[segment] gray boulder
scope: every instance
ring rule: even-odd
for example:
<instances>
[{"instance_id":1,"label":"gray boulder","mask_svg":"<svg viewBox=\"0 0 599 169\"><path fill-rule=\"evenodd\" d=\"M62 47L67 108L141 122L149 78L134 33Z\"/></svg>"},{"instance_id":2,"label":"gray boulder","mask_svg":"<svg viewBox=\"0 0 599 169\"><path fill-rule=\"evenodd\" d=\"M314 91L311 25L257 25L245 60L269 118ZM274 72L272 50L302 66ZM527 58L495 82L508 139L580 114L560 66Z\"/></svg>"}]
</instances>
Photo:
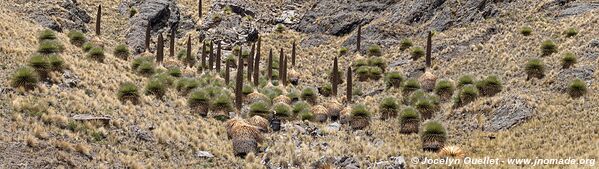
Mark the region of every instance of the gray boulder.
<instances>
[{"instance_id":1,"label":"gray boulder","mask_svg":"<svg viewBox=\"0 0 599 169\"><path fill-rule=\"evenodd\" d=\"M560 70L558 74L556 76L553 84L551 85L551 89L554 91L562 92L566 92L569 85L571 81L578 78L579 79L583 80L587 85L588 86L592 85L592 83L594 79L593 74L594 76L594 67L590 66L584 66L584 67L565 69Z\"/></svg>"},{"instance_id":2,"label":"gray boulder","mask_svg":"<svg viewBox=\"0 0 599 169\"><path fill-rule=\"evenodd\" d=\"M38 3L32 4L36 7L29 8L30 18L32 19L44 27L60 32L62 32L65 30L78 30L83 32L87 32L88 30L84 24L90 23L91 17L83 9L79 7L77 3L72 0L65 0L60 3L54 2L52 3L57 3L57 5L51 5Z\"/></svg>"},{"instance_id":3,"label":"gray boulder","mask_svg":"<svg viewBox=\"0 0 599 169\"><path fill-rule=\"evenodd\" d=\"M486 116L487 118L486 122L484 125L484 131L490 131L494 132L496 131L508 129L525 121L533 116L533 106L526 100L521 96L515 95L511 95L501 99L494 109Z\"/></svg>"}]
</instances>

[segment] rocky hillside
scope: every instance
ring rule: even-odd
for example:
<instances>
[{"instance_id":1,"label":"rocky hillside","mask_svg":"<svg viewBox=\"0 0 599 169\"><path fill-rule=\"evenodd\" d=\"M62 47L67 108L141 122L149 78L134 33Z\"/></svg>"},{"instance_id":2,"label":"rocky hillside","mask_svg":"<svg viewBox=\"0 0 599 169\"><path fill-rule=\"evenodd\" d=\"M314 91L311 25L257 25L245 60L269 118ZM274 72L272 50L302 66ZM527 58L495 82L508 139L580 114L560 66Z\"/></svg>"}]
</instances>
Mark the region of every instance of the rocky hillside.
<instances>
[{"instance_id":1,"label":"rocky hillside","mask_svg":"<svg viewBox=\"0 0 599 169\"><path fill-rule=\"evenodd\" d=\"M165 0L5 0L0 3L0 127L0 168L447 168L443 165L416 164L411 161L427 158L560 158L597 159L599 126L598 82L599 30L599 4L593 0L368 0L352 1L280 0L258 1L224 0ZM502 163L497 166L459 165L458 168L514 168L518 166ZM542 168L561 168L561 165L543 165Z\"/></svg>"}]
</instances>

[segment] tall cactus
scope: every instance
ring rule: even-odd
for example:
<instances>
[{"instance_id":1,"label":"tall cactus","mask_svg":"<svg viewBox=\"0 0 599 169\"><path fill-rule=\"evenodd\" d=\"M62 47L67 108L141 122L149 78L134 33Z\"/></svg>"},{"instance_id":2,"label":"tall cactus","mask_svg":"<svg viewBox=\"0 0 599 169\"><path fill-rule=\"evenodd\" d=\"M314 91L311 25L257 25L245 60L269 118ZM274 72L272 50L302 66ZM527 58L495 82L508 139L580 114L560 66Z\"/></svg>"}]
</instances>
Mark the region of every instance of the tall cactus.
<instances>
[{"instance_id":1,"label":"tall cactus","mask_svg":"<svg viewBox=\"0 0 599 169\"><path fill-rule=\"evenodd\" d=\"M357 52L360 52L361 48L361 33L362 25L360 25L362 24L358 25L358 30L356 40L357 38L357 47L356 45Z\"/></svg>"},{"instance_id":2,"label":"tall cactus","mask_svg":"<svg viewBox=\"0 0 599 169\"><path fill-rule=\"evenodd\" d=\"M338 77L339 79L338 70L338 57L336 57L335 56L333 65L332 80L332 93L335 98L337 96L338 82L339 82Z\"/></svg>"},{"instance_id":3,"label":"tall cactus","mask_svg":"<svg viewBox=\"0 0 599 169\"><path fill-rule=\"evenodd\" d=\"M427 40L426 57L426 68L430 68L431 64L431 57L432 51L431 53L432 47L432 31L429 31L428 34Z\"/></svg>"},{"instance_id":4,"label":"tall cactus","mask_svg":"<svg viewBox=\"0 0 599 169\"><path fill-rule=\"evenodd\" d=\"M293 41L292 46L291 56L292 55L291 57L292 67L295 67L296 53L296 41Z\"/></svg>"},{"instance_id":5,"label":"tall cactus","mask_svg":"<svg viewBox=\"0 0 599 169\"><path fill-rule=\"evenodd\" d=\"M210 45L209 49L210 47L209 59L208 59L209 61L208 64L209 62L208 66L208 70L213 70L214 62L215 59L213 47L214 42L212 41L211 41Z\"/></svg>"},{"instance_id":6,"label":"tall cactus","mask_svg":"<svg viewBox=\"0 0 599 169\"><path fill-rule=\"evenodd\" d=\"M258 86L259 82L260 68L259 69L260 63L260 57L261 39L262 38L258 37L258 41L256 45L256 57L254 59L254 78L253 76L254 81L254 85L257 86Z\"/></svg>"},{"instance_id":7,"label":"tall cactus","mask_svg":"<svg viewBox=\"0 0 599 169\"><path fill-rule=\"evenodd\" d=\"M217 43L216 60L215 58L216 70L218 72L220 72L221 68L221 43L219 40Z\"/></svg>"},{"instance_id":8,"label":"tall cactus","mask_svg":"<svg viewBox=\"0 0 599 169\"><path fill-rule=\"evenodd\" d=\"M150 48L151 32L151 22L152 21L148 20L146 29L145 38L145 47L144 51L150 52Z\"/></svg>"},{"instance_id":9,"label":"tall cactus","mask_svg":"<svg viewBox=\"0 0 599 169\"><path fill-rule=\"evenodd\" d=\"M248 66L247 74L248 82L252 82L252 76L254 61L255 48L255 44L252 44L251 47L250 56L249 54L248 60L248 64L247 68Z\"/></svg>"},{"instance_id":10,"label":"tall cactus","mask_svg":"<svg viewBox=\"0 0 599 169\"><path fill-rule=\"evenodd\" d=\"M96 17L95 32L97 36L100 36L101 34L101 22L102 6L100 5L98 5L97 13Z\"/></svg>"},{"instance_id":11,"label":"tall cactus","mask_svg":"<svg viewBox=\"0 0 599 169\"><path fill-rule=\"evenodd\" d=\"M176 30L176 26L172 26L171 28L171 32L169 44L170 44L169 55L170 57L174 57L175 49Z\"/></svg>"},{"instance_id":12,"label":"tall cactus","mask_svg":"<svg viewBox=\"0 0 599 169\"><path fill-rule=\"evenodd\" d=\"M267 73L269 82L271 79L272 81L272 77L273 61L273 52L272 47L269 52L268 61L268 68Z\"/></svg>"},{"instance_id":13,"label":"tall cactus","mask_svg":"<svg viewBox=\"0 0 599 169\"><path fill-rule=\"evenodd\" d=\"M230 64L231 64L229 60L227 59L226 58L225 69L225 76L224 74L225 78L224 76L225 80L225 83L228 87L230 80Z\"/></svg>"},{"instance_id":14,"label":"tall cactus","mask_svg":"<svg viewBox=\"0 0 599 169\"><path fill-rule=\"evenodd\" d=\"M194 59L192 57L191 36L190 34L188 37L186 55L186 60ZM187 64L191 67L193 67L193 63L192 64L191 62Z\"/></svg>"},{"instance_id":15,"label":"tall cactus","mask_svg":"<svg viewBox=\"0 0 599 169\"><path fill-rule=\"evenodd\" d=\"M200 20L202 16L202 0L198 0L198 13Z\"/></svg>"},{"instance_id":16,"label":"tall cactus","mask_svg":"<svg viewBox=\"0 0 599 169\"><path fill-rule=\"evenodd\" d=\"M243 78L243 60L242 53L243 52L239 52L238 62L237 71L236 81L235 98L235 102L237 110L241 110L242 102L242 96ZM241 51L242 47L240 45L240 51Z\"/></svg>"},{"instance_id":17,"label":"tall cactus","mask_svg":"<svg viewBox=\"0 0 599 169\"><path fill-rule=\"evenodd\" d=\"M347 81L346 94L347 103L350 104L352 103L352 72L351 66L348 66L346 77L347 77Z\"/></svg>"},{"instance_id":18,"label":"tall cactus","mask_svg":"<svg viewBox=\"0 0 599 169\"><path fill-rule=\"evenodd\" d=\"M205 42L203 40L202 42L202 47L201 56L200 61L201 59L201 64L202 68L206 68L207 64L206 66L206 60L207 46Z\"/></svg>"},{"instance_id":19,"label":"tall cactus","mask_svg":"<svg viewBox=\"0 0 599 169\"><path fill-rule=\"evenodd\" d=\"M283 78L284 68L284 49L282 48L280 49L279 60L279 67L278 71L279 75L279 82L282 82L284 77Z\"/></svg>"},{"instance_id":20,"label":"tall cactus","mask_svg":"<svg viewBox=\"0 0 599 169\"><path fill-rule=\"evenodd\" d=\"M283 86L286 86L287 84L287 69L288 57L284 55L283 60L283 67L281 71L283 72L282 75L282 82Z\"/></svg>"},{"instance_id":21,"label":"tall cactus","mask_svg":"<svg viewBox=\"0 0 599 169\"><path fill-rule=\"evenodd\" d=\"M156 61L158 64L162 64L163 63L164 53L163 48L164 50L164 41L162 33L160 33L158 37L158 41L156 53Z\"/></svg>"}]
</instances>

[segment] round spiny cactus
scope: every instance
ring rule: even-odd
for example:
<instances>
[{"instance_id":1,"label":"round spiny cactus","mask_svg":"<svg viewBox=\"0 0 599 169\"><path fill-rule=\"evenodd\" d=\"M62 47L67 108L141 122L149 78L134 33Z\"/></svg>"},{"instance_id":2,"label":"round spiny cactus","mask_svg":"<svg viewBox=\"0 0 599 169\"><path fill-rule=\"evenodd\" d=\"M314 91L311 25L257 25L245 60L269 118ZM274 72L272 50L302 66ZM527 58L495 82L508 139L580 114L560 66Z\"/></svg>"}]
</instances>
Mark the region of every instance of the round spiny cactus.
<instances>
[{"instance_id":1,"label":"round spiny cactus","mask_svg":"<svg viewBox=\"0 0 599 169\"><path fill-rule=\"evenodd\" d=\"M192 113L194 114L198 114L204 117L207 116L210 104L210 99L207 93L203 90L197 90L199 91L192 92L189 97L187 101L187 103L190 108Z\"/></svg>"},{"instance_id":2,"label":"round spiny cactus","mask_svg":"<svg viewBox=\"0 0 599 169\"><path fill-rule=\"evenodd\" d=\"M460 106L465 105L476 100L479 94L479 91L475 86L471 85L467 85L463 87L460 92L457 96L456 101L458 104L456 105Z\"/></svg>"},{"instance_id":3,"label":"round spiny cactus","mask_svg":"<svg viewBox=\"0 0 599 169\"><path fill-rule=\"evenodd\" d=\"M493 96L498 93L501 92L502 88L502 84L500 79L496 76L489 76L489 77L476 83L476 87L480 90L480 94L484 96Z\"/></svg>"},{"instance_id":4,"label":"round spiny cactus","mask_svg":"<svg viewBox=\"0 0 599 169\"><path fill-rule=\"evenodd\" d=\"M370 70L368 66L363 66L359 67L356 71L357 77L358 75L358 80L362 82L367 81L369 77L369 72Z\"/></svg>"},{"instance_id":5,"label":"round spiny cactus","mask_svg":"<svg viewBox=\"0 0 599 169\"><path fill-rule=\"evenodd\" d=\"M571 97L576 98L583 96L587 91L587 87L585 82L579 79L574 79L570 84L568 88L568 92Z\"/></svg>"},{"instance_id":6,"label":"round spiny cactus","mask_svg":"<svg viewBox=\"0 0 599 169\"><path fill-rule=\"evenodd\" d=\"M572 66L577 63L577 59L576 55L570 52L567 53L566 52L561 60L562 67L563 69L567 69L571 67Z\"/></svg>"},{"instance_id":7,"label":"round spiny cactus","mask_svg":"<svg viewBox=\"0 0 599 169\"><path fill-rule=\"evenodd\" d=\"M104 49L100 47L94 47L89 51L87 56L90 58L99 62L103 62L105 58Z\"/></svg>"},{"instance_id":8,"label":"round spiny cactus","mask_svg":"<svg viewBox=\"0 0 599 169\"><path fill-rule=\"evenodd\" d=\"M382 55L382 51L380 46L375 44L374 45L370 45L368 48L367 52L369 56L380 56Z\"/></svg>"},{"instance_id":9,"label":"round spiny cactus","mask_svg":"<svg viewBox=\"0 0 599 169\"><path fill-rule=\"evenodd\" d=\"M35 88L36 84L39 80L39 76L35 71L33 68L27 67L23 67L18 69L17 70L13 75L11 81L11 86L15 88L23 87L26 90L31 90Z\"/></svg>"},{"instance_id":10,"label":"round spiny cactus","mask_svg":"<svg viewBox=\"0 0 599 169\"><path fill-rule=\"evenodd\" d=\"M74 45L74 46L81 47L87 41L85 35L82 33L78 31L70 31L67 35L69 38L70 43Z\"/></svg>"},{"instance_id":11,"label":"round spiny cactus","mask_svg":"<svg viewBox=\"0 0 599 169\"><path fill-rule=\"evenodd\" d=\"M308 87L303 89L301 95L301 99L306 101L311 104L314 105L317 103L318 97L318 96L314 88Z\"/></svg>"},{"instance_id":12,"label":"round spiny cactus","mask_svg":"<svg viewBox=\"0 0 599 169\"><path fill-rule=\"evenodd\" d=\"M113 55L118 58L120 58L126 60L127 60L130 54L130 52L128 48L129 47L123 44L119 44L121 45L116 46L113 52Z\"/></svg>"},{"instance_id":13,"label":"round spiny cactus","mask_svg":"<svg viewBox=\"0 0 599 169\"><path fill-rule=\"evenodd\" d=\"M455 88L452 82L448 80L441 80L437 82L437 83L434 90L435 94L436 94L442 98L440 99L446 100L450 99L454 92Z\"/></svg>"},{"instance_id":14,"label":"round spiny cactus","mask_svg":"<svg viewBox=\"0 0 599 169\"><path fill-rule=\"evenodd\" d=\"M294 116L299 114L305 111L309 111L311 109L311 105L304 101L298 101L297 103L293 104L292 113L293 111Z\"/></svg>"},{"instance_id":15,"label":"round spiny cactus","mask_svg":"<svg viewBox=\"0 0 599 169\"><path fill-rule=\"evenodd\" d=\"M400 42L400 50L403 51L413 46L413 42L409 39L406 38L404 39Z\"/></svg>"},{"instance_id":16,"label":"round spiny cactus","mask_svg":"<svg viewBox=\"0 0 599 169\"><path fill-rule=\"evenodd\" d=\"M352 106L351 113L351 118L350 125L352 129L356 130L360 130L366 128L369 124L370 117L371 115L366 106L362 104L359 104Z\"/></svg>"},{"instance_id":17,"label":"round spiny cactus","mask_svg":"<svg viewBox=\"0 0 599 169\"><path fill-rule=\"evenodd\" d=\"M390 72L386 74L385 79L387 87L400 88L402 83L404 79L400 72Z\"/></svg>"},{"instance_id":18,"label":"round spiny cactus","mask_svg":"<svg viewBox=\"0 0 599 169\"><path fill-rule=\"evenodd\" d=\"M546 75L544 74L545 68L545 64L539 59L532 59L528 61L528 62L525 66L525 70L528 76L527 75L527 79L534 78L538 78L540 79L544 77Z\"/></svg>"},{"instance_id":19,"label":"round spiny cactus","mask_svg":"<svg viewBox=\"0 0 599 169\"><path fill-rule=\"evenodd\" d=\"M387 97L383 99L379 106L379 110L381 114L381 119L384 120L397 117L397 116L399 109L399 105L394 97Z\"/></svg>"},{"instance_id":20,"label":"round spiny cactus","mask_svg":"<svg viewBox=\"0 0 599 169\"><path fill-rule=\"evenodd\" d=\"M447 157L456 158L460 159L465 157L466 155L466 154L460 147L456 146L445 146L439 151L438 155L441 157Z\"/></svg>"},{"instance_id":21,"label":"round spiny cactus","mask_svg":"<svg viewBox=\"0 0 599 169\"><path fill-rule=\"evenodd\" d=\"M423 99L418 99L414 104L414 106L420 113L423 120L431 119L438 108L438 106L433 99L429 98L421 98Z\"/></svg>"},{"instance_id":22,"label":"round spiny cactus","mask_svg":"<svg viewBox=\"0 0 599 169\"><path fill-rule=\"evenodd\" d=\"M411 53L411 55L413 60L417 60L426 54L425 53L425 52L423 48L419 47L414 47Z\"/></svg>"},{"instance_id":23,"label":"round spiny cactus","mask_svg":"<svg viewBox=\"0 0 599 169\"><path fill-rule=\"evenodd\" d=\"M234 110L232 100L229 95L226 94L222 94L216 98L212 103L212 107L214 111L214 115L211 116L217 120L224 121L230 118L229 117L228 112L230 112Z\"/></svg>"},{"instance_id":24,"label":"round spiny cactus","mask_svg":"<svg viewBox=\"0 0 599 169\"><path fill-rule=\"evenodd\" d=\"M134 104L138 104L139 102L139 92L137 87L134 83L128 82L121 84L117 94L118 99L123 103L124 103L127 101L129 101Z\"/></svg>"},{"instance_id":25,"label":"round spiny cactus","mask_svg":"<svg viewBox=\"0 0 599 169\"><path fill-rule=\"evenodd\" d=\"M291 101L291 103L295 103L299 101L300 99L300 94L298 90L293 90L287 94L287 96Z\"/></svg>"},{"instance_id":26,"label":"round spiny cactus","mask_svg":"<svg viewBox=\"0 0 599 169\"><path fill-rule=\"evenodd\" d=\"M424 151L431 151L435 152L443 148L447 138L447 134L445 129L441 123L434 121L432 121L425 124L423 132L421 134L422 147Z\"/></svg>"},{"instance_id":27,"label":"round spiny cactus","mask_svg":"<svg viewBox=\"0 0 599 169\"><path fill-rule=\"evenodd\" d=\"M313 121L314 119L314 115L315 117L314 113L313 113L310 111L301 111L303 112L299 113L300 119L303 121L307 120L309 121Z\"/></svg>"},{"instance_id":28,"label":"round spiny cactus","mask_svg":"<svg viewBox=\"0 0 599 169\"><path fill-rule=\"evenodd\" d=\"M542 42L541 46L542 54L545 56L550 55L556 52L557 52L557 46L554 42L550 40L545 40L547 41Z\"/></svg>"},{"instance_id":29,"label":"round spiny cactus","mask_svg":"<svg viewBox=\"0 0 599 169\"><path fill-rule=\"evenodd\" d=\"M254 91L253 87L249 84L244 84L242 88L242 93L245 97L246 96L253 92Z\"/></svg>"},{"instance_id":30,"label":"round spiny cactus","mask_svg":"<svg viewBox=\"0 0 599 169\"><path fill-rule=\"evenodd\" d=\"M399 118L400 126L400 133L405 134L418 133L419 130L420 120L419 114L417 110L411 107L408 107L403 110L402 111Z\"/></svg>"}]
</instances>

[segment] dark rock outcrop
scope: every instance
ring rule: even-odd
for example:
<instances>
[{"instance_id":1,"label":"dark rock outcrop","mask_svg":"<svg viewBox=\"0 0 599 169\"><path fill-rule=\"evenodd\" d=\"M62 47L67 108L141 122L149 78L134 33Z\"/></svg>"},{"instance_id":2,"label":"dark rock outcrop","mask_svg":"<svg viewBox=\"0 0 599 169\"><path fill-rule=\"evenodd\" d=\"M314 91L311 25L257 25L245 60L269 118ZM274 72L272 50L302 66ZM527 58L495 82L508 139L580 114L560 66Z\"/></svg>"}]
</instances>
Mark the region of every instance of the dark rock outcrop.
<instances>
[{"instance_id":1,"label":"dark rock outcrop","mask_svg":"<svg viewBox=\"0 0 599 169\"><path fill-rule=\"evenodd\" d=\"M587 86L591 86L593 81L594 81L593 74L594 76L594 67L590 66L584 66L584 67L565 69L559 71L554 80L554 82L551 86L551 89L555 91L562 92L566 92L568 87L571 82L572 81L578 78L585 82L586 82Z\"/></svg>"},{"instance_id":2,"label":"dark rock outcrop","mask_svg":"<svg viewBox=\"0 0 599 169\"><path fill-rule=\"evenodd\" d=\"M504 96L497 101L486 100L481 106L469 106L455 110L452 114L444 119L457 129L467 132L479 129L480 130L494 132L509 129L533 117L535 108L533 103L524 96L520 95L509 94Z\"/></svg>"},{"instance_id":3,"label":"dark rock outcrop","mask_svg":"<svg viewBox=\"0 0 599 169\"><path fill-rule=\"evenodd\" d=\"M60 3L56 6L38 3L33 5L43 5L46 7L41 7L31 8L29 12L32 19L37 22L41 25L45 27L59 32L63 32L65 30L79 30L83 32L87 32L88 30L85 25L91 21L91 17L82 9L78 5L76 1L70 0L65 0Z\"/></svg>"}]
</instances>

